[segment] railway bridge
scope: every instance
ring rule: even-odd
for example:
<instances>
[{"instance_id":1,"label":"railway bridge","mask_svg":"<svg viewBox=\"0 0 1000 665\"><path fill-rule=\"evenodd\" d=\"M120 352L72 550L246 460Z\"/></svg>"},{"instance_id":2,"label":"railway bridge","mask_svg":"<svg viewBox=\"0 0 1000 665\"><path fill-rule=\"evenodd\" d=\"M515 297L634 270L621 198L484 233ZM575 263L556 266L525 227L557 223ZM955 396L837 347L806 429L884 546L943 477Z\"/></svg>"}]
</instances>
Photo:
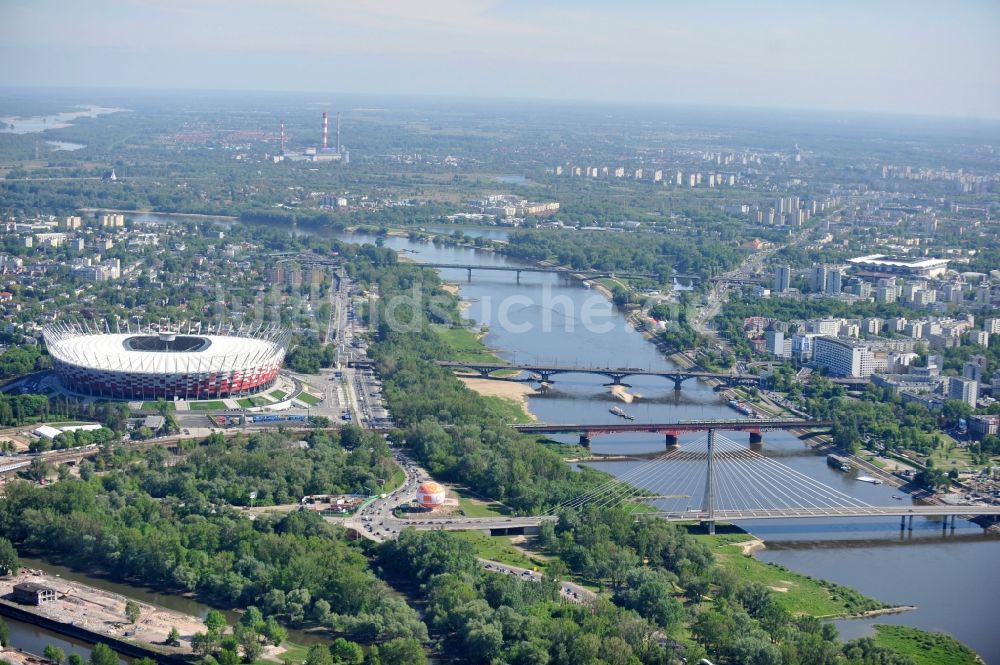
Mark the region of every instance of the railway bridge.
<instances>
[{"instance_id":1,"label":"railway bridge","mask_svg":"<svg viewBox=\"0 0 1000 665\"><path fill-rule=\"evenodd\" d=\"M678 438L681 433L692 432L705 432L715 430L730 432L747 432L750 436L750 443L754 445L763 444L763 432L778 430L814 430L829 429L833 423L827 420L783 419L765 419L723 420L692 420L669 423L646 423L626 422L602 424L547 424L543 423L515 424L511 426L522 433L537 434L564 433L580 433L580 444L589 447L592 437L596 435L632 432L665 434L666 444L669 448L678 447Z\"/></svg>"}]
</instances>

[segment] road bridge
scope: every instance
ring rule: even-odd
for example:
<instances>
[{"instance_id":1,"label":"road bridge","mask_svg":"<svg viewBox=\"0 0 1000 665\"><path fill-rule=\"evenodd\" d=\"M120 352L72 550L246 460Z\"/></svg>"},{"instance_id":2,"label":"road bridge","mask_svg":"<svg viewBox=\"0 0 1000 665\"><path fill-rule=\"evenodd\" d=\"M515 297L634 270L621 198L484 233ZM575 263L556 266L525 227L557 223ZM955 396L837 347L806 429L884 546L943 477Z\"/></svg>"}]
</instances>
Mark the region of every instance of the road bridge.
<instances>
[{"instance_id":1,"label":"road bridge","mask_svg":"<svg viewBox=\"0 0 1000 665\"><path fill-rule=\"evenodd\" d=\"M901 517L900 529L911 528L914 517L942 517L943 529L954 528L956 518L981 517L1000 517L1000 506L897 505L890 506L829 507L825 508L803 507L740 509L724 509L663 512L655 511L637 513L637 519L659 519L670 522L696 522L713 524L718 521L732 522L770 520L852 518L878 518ZM503 535L510 532L532 532L544 523L557 521L558 515L550 514L538 516L445 519L438 518L416 521L396 519L392 524L399 528L412 528L418 531L482 531L497 535ZM646 496L646 500L658 499L658 496Z\"/></svg>"},{"instance_id":2,"label":"road bridge","mask_svg":"<svg viewBox=\"0 0 1000 665\"><path fill-rule=\"evenodd\" d=\"M829 429L833 423L827 420L783 419L766 419L722 420L694 420L669 423L645 423L627 422L600 424L554 424L536 423L511 425L519 431L530 434L579 433L581 445L589 446L592 437L596 435L635 432L665 434L667 447L678 446L678 437L681 433L692 432L722 431L731 432L749 432L751 444L761 444L763 440L763 432L779 430L806 430Z\"/></svg>"},{"instance_id":3,"label":"road bridge","mask_svg":"<svg viewBox=\"0 0 1000 665\"><path fill-rule=\"evenodd\" d=\"M516 282L520 282L521 273L549 273L566 275L568 277L580 277L586 279L590 279L603 277L633 279L660 279L660 275L652 273L619 272L584 270L576 270L559 267L525 266L509 266L469 264L429 263L421 262L412 265L429 268L440 269L452 269L467 270L468 279L471 283L473 270L512 272L516 273Z\"/></svg>"},{"instance_id":4,"label":"road bridge","mask_svg":"<svg viewBox=\"0 0 1000 665\"><path fill-rule=\"evenodd\" d=\"M689 371L677 369L659 370L636 368L588 367L568 365L536 363L525 363L517 364L452 361L437 361L439 366L454 369L465 369L478 373L480 378L490 379L513 380L509 378L493 376L495 372L513 370L527 372L537 375L538 379L513 379L521 381L539 380L546 383L552 383L552 375L572 373L604 375L612 381L609 385L629 385L622 382L624 378L631 376L650 376L666 378L674 381L675 390L680 390L684 381L692 379L716 380L730 387L735 385L760 386L761 376L749 374L720 373L703 371Z\"/></svg>"}]
</instances>

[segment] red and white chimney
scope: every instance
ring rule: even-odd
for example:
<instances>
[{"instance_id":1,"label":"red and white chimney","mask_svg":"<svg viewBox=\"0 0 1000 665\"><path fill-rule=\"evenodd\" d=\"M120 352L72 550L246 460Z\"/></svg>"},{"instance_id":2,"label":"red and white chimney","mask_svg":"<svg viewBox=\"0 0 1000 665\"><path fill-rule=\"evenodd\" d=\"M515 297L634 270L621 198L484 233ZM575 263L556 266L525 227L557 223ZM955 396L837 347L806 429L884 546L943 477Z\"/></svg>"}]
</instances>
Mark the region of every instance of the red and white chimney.
<instances>
[{"instance_id":1,"label":"red and white chimney","mask_svg":"<svg viewBox=\"0 0 1000 665\"><path fill-rule=\"evenodd\" d=\"M327 151L328 147L328 116L327 112L323 112L322 121L323 119L322 132L322 149Z\"/></svg>"}]
</instances>

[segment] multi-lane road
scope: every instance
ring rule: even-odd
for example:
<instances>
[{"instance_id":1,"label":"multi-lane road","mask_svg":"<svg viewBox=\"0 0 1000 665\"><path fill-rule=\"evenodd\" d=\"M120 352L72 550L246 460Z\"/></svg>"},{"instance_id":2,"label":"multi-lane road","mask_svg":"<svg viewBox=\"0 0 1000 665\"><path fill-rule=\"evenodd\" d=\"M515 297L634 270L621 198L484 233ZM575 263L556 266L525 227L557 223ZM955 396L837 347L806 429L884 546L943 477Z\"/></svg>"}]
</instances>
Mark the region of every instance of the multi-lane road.
<instances>
[{"instance_id":1,"label":"multi-lane road","mask_svg":"<svg viewBox=\"0 0 1000 665\"><path fill-rule=\"evenodd\" d=\"M528 523L537 527L538 518L472 518L443 516L438 518L416 519L402 519L395 516L394 509L409 504L415 499L419 484L430 479L429 474L414 461L399 451L393 456L405 473L404 484L392 492L373 498L355 513L345 519L330 516L329 521L338 522L371 540L380 542L397 537L401 530L410 527L420 530L460 530L500 528L515 528ZM486 559L479 559L481 565L489 571L517 576L528 581L541 582L544 576L537 571ZM593 592L573 582L560 581L560 595L569 601L584 602L593 600L597 596Z\"/></svg>"}]
</instances>

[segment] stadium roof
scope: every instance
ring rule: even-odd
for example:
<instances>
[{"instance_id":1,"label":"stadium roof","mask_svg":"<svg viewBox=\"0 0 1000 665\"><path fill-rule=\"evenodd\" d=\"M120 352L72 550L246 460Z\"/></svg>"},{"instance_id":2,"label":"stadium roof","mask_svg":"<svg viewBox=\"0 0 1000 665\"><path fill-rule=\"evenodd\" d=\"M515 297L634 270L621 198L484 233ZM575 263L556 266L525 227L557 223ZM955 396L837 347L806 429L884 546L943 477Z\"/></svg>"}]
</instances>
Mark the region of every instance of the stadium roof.
<instances>
[{"instance_id":1,"label":"stadium roof","mask_svg":"<svg viewBox=\"0 0 1000 665\"><path fill-rule=\"evenodd\" d=\"M870 255L849 259L850 263L858 265L870 265L893 266L904 268L914 269L929 268L948 263L946 259L928 258L915 259L907 257L893 257L881 254Z\"/></svg>"},{"instance_id":2,"label":"stadium roof","mask_svg":"<svg viewBox=\"0 0 1000 665\"><path fill-rule=\"evenodd\" d=\"M135 344L136 338L148 338L150 335L121 333L107 334L83 334L45 335L50 355L64 362L106 370L162 374L222 371L251 367L283 351L284 343L279 339L247 337L228 335L197 335L205 343L199 344L192 350L173 350L161 349L139 350Z\"/></svg>"}]
</instances>

